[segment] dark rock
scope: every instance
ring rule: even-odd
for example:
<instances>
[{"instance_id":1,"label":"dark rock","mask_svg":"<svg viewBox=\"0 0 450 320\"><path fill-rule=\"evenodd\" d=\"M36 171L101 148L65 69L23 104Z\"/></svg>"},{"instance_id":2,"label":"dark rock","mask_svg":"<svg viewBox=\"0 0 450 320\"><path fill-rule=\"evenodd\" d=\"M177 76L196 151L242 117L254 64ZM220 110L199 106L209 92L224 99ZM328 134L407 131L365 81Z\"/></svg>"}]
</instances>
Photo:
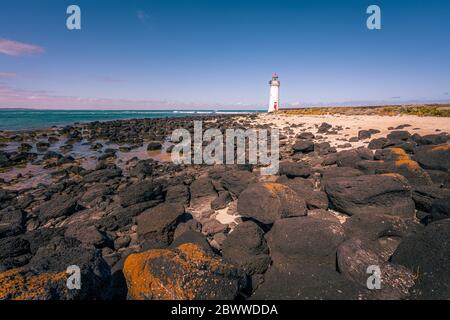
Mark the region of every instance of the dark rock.
<instances>
[{"instance_id":1,"label":"dark rock","mask_svg":"<svg viewBox=\"0 0 450 320\"><path fill-rule=\"evenodd\" d=\"M321 124L318 128L317 134L318 133L325 133L329 131L332 127L333 126L329 124L324 122L324 123Z\"/></svg>"},{"instance_id":2,"label":"dark rock","mask_svg":"<svg viewBox=\"0 0 450 320\"><path fill-rule=\"evenodd\" d=\"M322 220L325 220L336 223L340 223L339 220L336 215L335 215L329 211L328 211L324 209L311 209L313 210L308 210L307 215L309 217Z\"/></svg>"},{"instance_id":3,"label":"dark rock","mask_svg":"<svg viewBox=\"0 0 450 320\"><path fill-rule=\"evenodd\" d=\"M184 207L180 204L164 203L153 208L147 210L137 217L137 223L138 227L137 232L140 239L146 241L146 248L161 248L169 246L173 240L174 231L177 225L184 217Z\"/></svg>"},{"instance_id":4,"label":"dark rock","mask_svg":"<svg viewBox=\"0 0 450 320\"><path fill-rule=\"evenodd\" d=\"M105 233L99 231L97 227L92 225L87 225L83 224L70 224L65 233L65 237L75 238L80 241L82 245L88 248L92 248L93 247L98 248L102 248L107 246L112 247L112 241L107 237Z\"/></svg>"},{"instance_id":5,"label":"dark rock","mask_svg":"<svg viewBox=\"0 0 450 320\"><path fill-rule=\"evenodd\" d=\"M46 142L41 142L43 141L36 143L36 146L37 150L41 152L47 150L50 146L50 144Z\"/></svg>"},{"instance_id":6,"label":"dark rock","mask_svg":"<svg viewBox=\"0 0 450 320\"><path fill-rule=\"evenodd\" d=\"M240 223L228 236L222 244L222 254L223 258L238 266L243 269L246 273L251 275L265 272L270 264L270 260L268 247L264 238L264 232L257 224L251 221L245 221L247 222Z\"/></svg>"},{"instance_id":7,"label":"dark rock","mask_svg":"<svg viewBox=\"0 0 450 320\"><path fill-rule=\"evenodd\" d=\"M21 210L10 207L0 211L0 238L17 235L24 231L25 213Z\"/></svg>"},{"instance_id":8,"label":"dark rock","mask_svg":"<svg viewBox=\"0 0 450 320\"><path fill-rule=\"evenodd\" d=\"M49 201L45 202L34 211L38 219L42 224L53 218L66 217L76 212L82 208L78 203L77 199L74 199L72 196L64 194L56 194Z\"/></svg>"},{"instance_id":9,"label":"dark rock","mask_svg":"<svg viewBox=\"0 0 450 320\"><path fill-rule=\"evenodd\" d=\"M189 201L189 189L186 185L182 184L178 184L178 185L171 186L167 188L166 193L166 202L187 204Z\"/></svg>"},{"instance_id":10,"label":"dark rock","mask_svg":"<svg viewBox=\"0 0 450 320\"><path fill-rule=\"evenodd\" d=\"M358 133L358 140L365 140L371 138L372 133L368 130L360 130Z\"/></svg>"},{"instance_id":11,"label":"dark rock","mask_svg":"<svg viewBox=\"0 0 450 320\"><path fill-rule=\"evenodd\" d=\"M355 299L358 295L358 288L336 271L336 252L338 247L345 239L343 228L338 223L307 217L297 217L286 219L277 220L268 234L267 238L273 263L265 274L265 280L254 293L251 299Z\"/></svg>"},{"instance_id":12,"label":"dark rock","mask_svg":"<svg viewBox=\"0 0 450 320\"><path fill-rule=\"evenodd\" d=\"M30 243L21 236L14 236L0 239L0 264L7 269L10 269L15 267L19 267L24 265L28 262L31 257L30 253Z\"/></svg>"},{"instance_id":13,"label":"dark rock","mask_svg":"<svg viewBox=\"0 0 450 320\"><path fill-rule=\"evenodd\" d=\"M88 188L86 192L84 192L80 198L79 202L82 206L86 207L90 207L96 204L100 203L105 200L106 195L110 195L113 193L113 189L110 187L106 185L102 184L96 184L89 188Z\"/></svg>"},{"instance_id":14,"label":"dark rock","mask_svg":"<svg viewBox=\"0 0 450 320\"><path fill-rule=\"evenodd\" d=\"M450 273L447 271L450 270L450 219L445 219L434 222L430 224L420 233L411 235L402 241L395 252L392 257L392 262L406 267L415 273L418 277L415 288L415 296L420 299L448 299L450 290Z\"/></svg>"},{"instance_id":15,"label":"dark rock","mask_svg":"<svg viewBox=\"0 0 450 320\"><path fill-rule=\"evenodd\" d=\"M306 153L313 152L314 150L314 144L312 141L308 140L297 140L293 146L292 148L294 153Z\"/></svg>"},{"instance_id":16,"label":"dark rock","mask_svg":"<svg viewBox=\"0 0 450 320\"><path fill-rule=\"evenodd\" d=\"M134 184L126 188L126 189L119 193L120 202L123 207L126 207L143 202L160 199L162 196L162 186L152 181L143 181Z\"/></svg>"},{"instance_id":17,"label":"dark rock","mask_svg":"<svg viewBox=\"0 0 450 320\"><path fill-rule=\"evenodd\" d=\"M251 172L243 170L228 170L222 174L221 184L225 190L228 190L231 195L236 199L244 189L245 190L248 186L251 183L255 180L255 176Z\"/></svg>"},{"instance_id":18,"label":"dark rock","mask_svg":"<svg viewBox=\"0 0 450 320\"><path fill-rule=\"evenodd\" d=\"M383 138L379 138L371 140L369 144L368 143L368 148L373 150L376 149L381 149L387 144L388 140L389 139Z\"/></svg>"},{"instance_id":19,"label":"dark rock","mask_svg":"<svg viewBox=\"0 0 450 320\"><path fill-rule=\"evenodd\" d=\"M363 175L363 172L357 169L349 167L329 167L322 171L322 180L325 181L333 178L344 177L355 177Z\"/></svg>"},{"instance_id":20,"label":"dark rock","mask_svg":"<svg viewBox=\"0 0 450 320\"><path fill-rule=\"evenodd\" d=\"M370 249L365 247L362 241L358 239L351 239L342 243L337 250L337 262L339 270L346 278L361 286L361 288L367 289L367 282L369 274L367 272L371 266L376 266L381 270L380 275L381 281L379 290L372 290L372 292L377 299L400 299L408 296L410 288L414 285L415 281L414 274L404 267L398 265L394 265L386 262L378 255Z\"/></svg>"},{"instance_id":21,"label":"dark rock","mask_svg":"<svg viewBox=\"0 0 450 320\"><path fill-rule=\"evenodd\" d=\"M129 173L131 177L136 177L142 179L146 177L147 176L151 176L153 172L153 162L149 160L140 160L137 164L129 169Z\"/></svg>"},{"instance_id":22,"label":"dark rock","mask_svg":"<svg viewBox=\"0 0 450 320\"><path fill-rule=\"evenodd\" d=\"M432 203L431 214L433 221L441 220L442 219L446 219L450 217L450 196L448 192L449 190L448 188L446 194L448 195L444 198L438 199L436 200Z\"/></svg>"},{"instance_id":23,"label":"dark rock","mask_svg":"<svg viewBox=\"0 0 450 320\"><path fill-rule=\"evenodd\" d=\"M250 185L246 190L244 190L241 194L238 200L237 207L238 213L244 217L251 218L264 224L271 224L277 220L283 218L306 215L306 204L304 199L300 198L295 191L284 185L277 183L258 183Z\"/></svg>"},{"instance_id":24,"label":"dark rock","mask_svg":"<svg viewBox=\"0 0 450 320\"><path fill-rule=\"evenodd\" d=\"M113 231L118 230L127 229L133 221L133 218L147 209L155 206L159 204L162 200L154 200L152 201L140 202L140 203L129 206L125 208L120 208L116 210L107 216L97 221L97 224L109 231Z\"/></svg>"},{"instance_id":25,"label":"dark rock","mask_svg":"<svg viewBox=\"0 0 450 320\"><path fill-rule=\"evenodd\" d=\"M214 196L214 198L217 194L216 191L215 191L210 179L206 177L196 179L190 186L190 189L191 199L196 198L198 198L208 196Z\"/></svg>"},{"instance_id":26,"label":"dark rock","mask_svg":"<svg viewBox=\"0 0 450 320\"><path fill-rule=\"evenodd\" d=\"M431 212L432 208L433 202L440 199L444 199L450 197L450 189L441 188L434 186L416 186L413 191L412 195L414 201L416 205L416 209L427 212Z\"/></svg>"},{"instance_id":27,"label":"dark rock","mask_svg":"<svg viewBox=\"0 0 450 320\"><path fill-rule=\"evenodd\" d=\"M409 218L414 217L414 203L412 199L410 187L405 178L399 175L391 174L393 175L370 175L354 177L343 177L326 180L325 189L334 208L349 215L360 214L370 214L377 213L386 214Z\"/></svg>"},{"instance_id":28,"label":"dark rock","mask_svg":"<svg viewBox=\"0 0 450 320\"><path fill-rule=\"evenodd\" d=\"M207 240L207 239L202 233L192 230L188 230L183 233L174 239L170 246L170 248L175 248L183 244L191 243L195 244L199 246L206 252L212 255L213 251Z\"/></svg>"},{"instance_id":29,"label":"dark rock","mask_svg":"<svg viewBox=\"0 0 450 320\"><path fill-rule=\"evenodd\" d=\"M311 167L308 163L304 162L296 162L284 161L280 163L279 164L279 174L281 175L285 175L290 178L300 177L305 178L309 177L311 173Z\"/></svg>"},{"instance_id":30,"label":"dark rock","mask_svg":"<svg viewBox=\"0 0 450 320\"><path fill-rule=\"evenodd\" d=\"M439 170L446 171L450 169L450 144L442 144L444 145L430 146L421 146L416 149L414 158L424 169Z\"/></svg>"},{"instance_id":31,"label":"dark rock","mask_svg":"<svg viewBox=\"0 0 450 320\"><path fill-rule=\"evenodd\" d=\"M82 283L81 290L65 290L63 294L60 290L56 290L51 298L60 299L108 299L110 292L110 271L108 266L101 256L99 251L92 249L88 249L80 246L80 242L74 239L67 238L55 237L45 246L38 249L36 253L26 268L41 273L65 273L69 266L76 266L80 267ZM65 280L63 283L65 289Z\"/></svg>"},{"instance_id":32,"label":"dark rock","mask_svg":"<svg viewBox=\"0 0 450 320\"><path fill-rule=\"evenodd\" d=\"M120 177L122 174L122 170L118 169L100 169L102 170L97 170L84 175L83 180L87 183L99 182L103 182L113 178Z\"/></svg>"},{"instance_id":33,"label":"dark rock","mask_svg":"<svg viewBox=\"0 0 450 320\"><path fill-rule=\"evenodd\" d=\"M295 138L300 139L307 140L311 140L315 138L314 134L311 132L301 132L295 136L297 137Z\"/></svg>"},{"instance_id":34,"label":"dark rock","mask_svg":"<svg viewBox=\"0 0 450 320\"><path fill-rule=\"evenodd\" d=\"M216 199L211 202L211 208L215 210L219 210L225 208L232 200L232 198L229 192L227 191L220 191Z\"/></svg>"},{"instance_id":35,"label":"dark rock","mask_svg":"<svg viewBox=\"0 0 450 320\"><path fill-rule=\"evenodd\" d=\"M303 132L299 133L296 137L296 138L304 140L311 140L315 138L314 134L310 132Z\"/></svg>"},{"instance_id":36,"label":"dark rock","mask_svg":"<svg viewBox=\"0 0 450 320\"><path fill-rule=\"evenodd\" d=\"M364 148L357 148L359 149L345 150L337 153L336 156L336 162L339 167L354 167L356 163L362 160L372 160L373 156L372 152L368 149Z\"/></svg>"},{"instance_id":37,"label":"dark rock","mask_svg":"<svg viewBox=\"0 0 450 320\"><path fill-rule=\"evenodd\" d=\"M151 151L155 150L159 150L162 149L162 145L161 143L156 141L154 141L150 142L147 146L147 150Z\"/></svg>"},{"instance_id":38,"label":"dark rock","mask_svg":"<svg viewBox=\"0 0 450 320\"><path fill-rule=\"evenodd\" d=\"M423 226L411 219L403 219L389 215L374 213L375 214L363 215L356 215L349 218L343 224L346 234L350 238L357 238L363 240L366 246L368 246L387 261L395 250L402 239L410 235L421 231Z\"/></svg>"},{"instance_id":39,"label":"dark rock","mask_svg":"<svg viewBox=\"0 0 450 320\"><path fill-rule=\"evenodd\" d=\"M408 140L410 137L411 139L411 134L407 131L403 131L399 130L400 131L392 131L387 135L387 139L392 140Z\"/></svg>"}]
</instances>

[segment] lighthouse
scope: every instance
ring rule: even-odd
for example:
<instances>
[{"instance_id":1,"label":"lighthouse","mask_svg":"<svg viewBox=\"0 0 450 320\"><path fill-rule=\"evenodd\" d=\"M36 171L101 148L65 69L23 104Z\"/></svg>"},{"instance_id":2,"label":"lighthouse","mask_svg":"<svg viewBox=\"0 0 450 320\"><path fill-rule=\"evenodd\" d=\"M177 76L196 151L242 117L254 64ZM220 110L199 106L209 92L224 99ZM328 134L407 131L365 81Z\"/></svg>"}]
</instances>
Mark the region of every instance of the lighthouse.
<instances>
[{"instance_id":1,"label":"lighthouse","mask_svg":"<svg viewBox=\"0 0 450 320\"><path fill-rule=\"evenodd\" d=\"M268 112L273 112L278 110L279 108L279 93L280 81L278 80L278 76L275 72L272 76L272 80L269 81L270 87L270 95Z\"/></svg>"}]
</instances>

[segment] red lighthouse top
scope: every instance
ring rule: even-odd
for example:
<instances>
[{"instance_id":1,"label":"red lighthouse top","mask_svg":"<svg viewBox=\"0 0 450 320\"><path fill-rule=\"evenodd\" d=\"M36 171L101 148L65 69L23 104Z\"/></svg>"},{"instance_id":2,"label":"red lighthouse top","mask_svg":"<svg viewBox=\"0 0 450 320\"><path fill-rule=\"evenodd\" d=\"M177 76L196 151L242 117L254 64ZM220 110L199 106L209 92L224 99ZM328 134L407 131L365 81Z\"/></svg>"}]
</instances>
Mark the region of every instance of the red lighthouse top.
<instances>
[{"instance_id":1,"label":"red lighthouse top","mask_svg":"<svg viewBox=\"0 0 450 320\"><path fill-rule=\"evenodd\" d=\"M272 78L278 78L278 77L277 73L273 73L272 76Z\"/></svg>"}]
</instances>

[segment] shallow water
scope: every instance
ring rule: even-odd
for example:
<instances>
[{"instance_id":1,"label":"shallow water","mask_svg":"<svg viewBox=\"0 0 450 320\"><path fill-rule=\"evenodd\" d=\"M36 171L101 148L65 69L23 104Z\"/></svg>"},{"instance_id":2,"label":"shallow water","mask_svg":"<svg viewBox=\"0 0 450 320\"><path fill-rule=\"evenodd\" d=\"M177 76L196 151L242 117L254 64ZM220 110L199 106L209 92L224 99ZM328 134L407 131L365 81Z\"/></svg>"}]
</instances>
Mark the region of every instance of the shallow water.
<instances>
[{"instance_id":1,"label":"shallow water","mask_svg":"<svg viewBox=\"0 0 450 320\"><path fill-rule=\"evenodd\" d=\"M73 144L73 149L65 153L61 152L60 147L65 144L66 139L63 139L53 144L46 151L38 151L35 146L35 142L26 142L34 146L29 152L37 153L38 157L31 163L8 168L3 168L0 172L0 179L2 179L7 183L0 183L1 188L18 190L36 187L40 183L47 184L51 183L55 178L51 174L56 171L61 170L61 167L45 168L43 164L36 164L43 159L44 154L49 151L54 151L65 156L72 156L80 166L87 170L95 169L98 162L97 158L102 155L104 150L112 148L117 150L116 157L113 161L120 169L125 169L127 163L134 158L141 160L151 159L162 162L171 161L171 155L165 151L172 143L165 141L161 150L147 151L147 144L145 143L140 147L132 149L128 152L123 152L118 149L121 146L130 146L127 144L116 144L101 140L96 141L104 146L98 150L92 150L90 145L85 140ZM1 150L9 152L17 151L21 143L17 142L10 142Z\"/></svg>"},{"instance_id":2,"label":"shallow water","mask_svg":"<svg viewBox=\"0 0 450 320\"><path fill-rule=\"evenodd\" d=\"M53 126L59 126L76 123L83 123L95 121L103 121L123 119L142 118L177 117L222 114L242 114L256 112L256 110L42 110L20 109L0 109L0 130L27 130L43 128L49 128Z\"/></svg>"}]
</instances>

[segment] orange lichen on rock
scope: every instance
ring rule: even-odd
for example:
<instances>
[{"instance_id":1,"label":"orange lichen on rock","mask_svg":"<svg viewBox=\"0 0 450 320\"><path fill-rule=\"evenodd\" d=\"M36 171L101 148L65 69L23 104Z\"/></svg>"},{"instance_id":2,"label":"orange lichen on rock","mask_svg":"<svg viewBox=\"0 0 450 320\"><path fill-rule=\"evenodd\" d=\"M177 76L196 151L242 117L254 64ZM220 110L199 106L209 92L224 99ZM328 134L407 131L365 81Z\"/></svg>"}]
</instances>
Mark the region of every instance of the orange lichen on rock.
<instances>
[{"instance_id":1,"label":"orange lichen on rock","mask_svg":"<svg viewBox=\"0 0 450 320\"><path fill-rule=\"evenodd\" d=\"M436 146L431 149L434 151L446 151L450 150L450 144L448 143L446 144L444 144Z\"/></svg>"},{"instance_id":2,"label":"orange lichen on rock","mask_svg":"<svg viewBox=\"0 0 450 320\"><path fill-rule=\"evenodd\" d=\"M403 159L401 160L397 160L395 163L396 166L403 166L408 168L409 170L414 171L420 171L422 170L418 163L417 162L410 159Z\"/></svg>"},{"instance_id":3,"label":"orange lichen on rock","mask_svg":"<svg viewBox=\"0 0 450 320\"><path fill-rule=\"evenodd\" d=\"M30 271L23 270L22 268L16 268L0 273L0 300L44 300L52 298L52 288L65 286L67 274L63 272L57 273L50 273L36 274Z\"/></svg>"},{"instance_id":4,"label":"orange lichen on rock","mask_svg":"<svg viewBox=\"0 0 450 320\"><path fill-rule=\"evenodd\" d=\"M397 156L397 160L409 160L410 158L404 149L400 148L388 148L389 151L396 156Z\"/></svg>"},{"instance_id":5,"label":"orange lichen on rock","mask_svg":"<svg viewBox=\"0 0 450 320\"><path fill-rule=\"evenodd\" d=\"M176 249L155 249L140 253L129 255L125 262L123 270L128 288L128 295L130 299L141 300L149 299L164 300L188 300L204 298L216 298L219 296L214 290L221 290L225 286L232 284L235 279L226 279L223 271L234 267L225 263L218 257L213 256L207 253L198 245L191 243L179 245Z\"/></svg>"},{"instance_id":6,"label":"orange lichen on rock","mask_svg":"<svg viewBox=\"0 0 450 320\"><path fill-rule=\"evenodd\" d=\"M406 179L401 175L396 173L385 173L381 175L384 176L385 176L399 179L403 181Z\"/></svg>"},{"instance_id":7,"label":"orange lichen on rock","mask_svg":"<svg viewBox=\"0 0 450 320\"><path fill-rule=\"evenodd\" d=\"M271 182L266 182L268 183L264 183L264 187L268 190L274 194L278 193L279 192L284 191L289 188L288 187L282 184Z\"/></svg>"}]
</instances>

